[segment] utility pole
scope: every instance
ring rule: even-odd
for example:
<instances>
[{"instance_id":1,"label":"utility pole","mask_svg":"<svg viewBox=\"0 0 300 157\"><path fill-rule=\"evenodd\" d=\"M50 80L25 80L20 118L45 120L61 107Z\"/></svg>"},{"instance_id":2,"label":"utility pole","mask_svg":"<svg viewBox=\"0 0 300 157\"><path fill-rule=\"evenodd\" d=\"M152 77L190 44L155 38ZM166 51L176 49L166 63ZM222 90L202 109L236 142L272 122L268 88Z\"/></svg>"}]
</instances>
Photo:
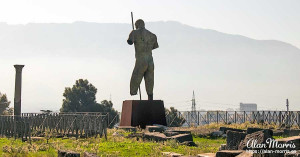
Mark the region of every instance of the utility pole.
<instances>
[{"instance_id":1,"label":"utility pole","mask_svg":"<svg viewBox=\"0 0 300 157\"><path fill-rule=\"evenodd\" d=\"M286 128L287 126L289 129L290 125L290 120L289 107L289 101L287 98L286 100L287 114Z\"/></svg>"},{"instance_id":2,"label":"utility pole","mask_svg":"<svg viewBox=\"0 0 300 157\"><path fill-rule=\"evenodd\" d=\"M286 101L287 112L289 112L289 100L287 98Z\"/></svg>"},{"instance_id":3,"label":"utility pole","mask_svg":"<svg viewBox=\"0 0 300 157\"><path fill-rule=\"evenodd\" d=\"M196 108L195 95L193 90L192 104L191 118L191 122L196 123L197 119L196 112Z\"/></svg>"}]
</instances>

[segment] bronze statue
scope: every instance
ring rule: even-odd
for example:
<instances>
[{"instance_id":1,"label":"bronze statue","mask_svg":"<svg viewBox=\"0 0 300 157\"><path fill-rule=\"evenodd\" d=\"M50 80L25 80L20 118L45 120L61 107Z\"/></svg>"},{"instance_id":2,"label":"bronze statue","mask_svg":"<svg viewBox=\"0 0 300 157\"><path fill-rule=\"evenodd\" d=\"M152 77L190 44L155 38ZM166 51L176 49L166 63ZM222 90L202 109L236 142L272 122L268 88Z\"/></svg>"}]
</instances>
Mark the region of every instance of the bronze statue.
<instances>
[{"instance_id":1,"label":"bronze statue","mask_svg":"<svg viewBox=\"0 0 300 157\"><path fill-rule=\"evenodd\" d=\"M136 95L140 84L144 76L147 95L148 95L148 100L153 100L154 75L154 64L152 54L152 50L158 48L157 38L156 35L145 29L145 24L143 20L140 19L135 22L136 30L133 30L129 35L127 42L131 46L134 42L135 50L135 56L136 60L134 69L131 77L130 86L130 94L132 95Z\"/></svg>"}]
</instances>

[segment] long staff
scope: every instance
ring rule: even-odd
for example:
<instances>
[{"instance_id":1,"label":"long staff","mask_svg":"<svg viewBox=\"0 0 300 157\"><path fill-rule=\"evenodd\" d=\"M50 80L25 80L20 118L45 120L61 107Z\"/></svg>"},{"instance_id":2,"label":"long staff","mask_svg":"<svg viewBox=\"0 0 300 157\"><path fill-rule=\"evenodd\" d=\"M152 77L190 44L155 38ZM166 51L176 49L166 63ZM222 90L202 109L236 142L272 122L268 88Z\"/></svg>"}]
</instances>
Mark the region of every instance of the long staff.
<instances>
[{"instance_id":1,"label":"long staff","mask_svg":"<svg viewBox=\"0 0 300 157\"><path fill-rule=\"evenodd\" d=\"M131 11L131 15L132 29L134 30L133 16L133 13ZM138 90L139 88L140 101L141 99L141 95L140 84Z\"/></svg>"}]
</instances>

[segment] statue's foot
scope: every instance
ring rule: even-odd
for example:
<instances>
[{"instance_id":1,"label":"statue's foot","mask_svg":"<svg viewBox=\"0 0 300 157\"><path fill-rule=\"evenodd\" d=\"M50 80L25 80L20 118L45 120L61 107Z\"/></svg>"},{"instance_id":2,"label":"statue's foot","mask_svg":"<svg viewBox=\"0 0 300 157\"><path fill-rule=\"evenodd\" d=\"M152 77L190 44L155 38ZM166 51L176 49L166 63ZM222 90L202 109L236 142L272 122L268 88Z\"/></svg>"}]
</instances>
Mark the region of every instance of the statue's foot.
<instances>
[{"instance_id":1,"label":"statue's foot","mask_svg":"<svg viewBox=\"0 0 300 157\"><path fill-rule=\"evenodd\" d=\"M148 95L148 100L153 100L153 95Z\"/></svg>"}]
</instances>

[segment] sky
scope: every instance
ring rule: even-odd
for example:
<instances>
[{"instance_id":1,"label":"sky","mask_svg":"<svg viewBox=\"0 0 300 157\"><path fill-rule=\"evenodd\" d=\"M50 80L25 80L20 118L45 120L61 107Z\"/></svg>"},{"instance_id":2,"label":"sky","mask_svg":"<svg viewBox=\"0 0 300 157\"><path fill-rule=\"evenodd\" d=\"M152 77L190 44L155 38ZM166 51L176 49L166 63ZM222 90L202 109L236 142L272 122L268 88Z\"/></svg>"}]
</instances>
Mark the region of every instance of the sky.
<instances>
[{"instance_id":1,"label":"sky","mask_svg":"<svg viewBox=\"0 0 300 157\"><path fill-rule=\"evenodd\" d=\"M130 12L133 11L135 18L141 18L148 22L151 21L177 21L189 25L201 28L211 29L226 33L243 35L252 38L262 40L280 40L291 44L300 48L300 0L206 0L153 0L151 1L127 0L53 0L49 1L43 0L0 0L0 22L6 22L10 24L45 23L70 23L76 21L83 21L105 23L130 23Z\"/></svg>"},{"instance_id":2,"label":"sky","mask_svg":"<svg viewBox=\"0 0 300 157\"><path fill-rule=\"evenodd\" d=\"M289 43L300 48L300 0L205 0L155 0L149 1L127 0L104 0L53 0L49 1L41 0L0 0L0 22L5 22L9 24L47 23L71 23L76 21L80 21L104 23L131 23L130 11L134 12L134 19L143 18L146 22L157 21L177 21L184 24L200 28L216 30L224 33L233 34L237 34L260 40L278 40ZM179 102L177 101L173 103L181 103L190 104L191 93L189 93L189 97ZM7 76L11 77L11 84L13 84L14 71L11 71ZM218 100L213 101L209 99L209 103L222 104ZM61 92L65 86L61 85L59 96L61 96ZM106 98L109 98L110 92L106 92ZM13 66L7 63L8 68ZM70 86L75 82L69 82ZM35 66L37 69L41 67ZM26 82L26 77L23 81ZM41 64L40 62L35 65ZM225 106L229 104L223 104Z\"/></svg>"}]
</instances>

